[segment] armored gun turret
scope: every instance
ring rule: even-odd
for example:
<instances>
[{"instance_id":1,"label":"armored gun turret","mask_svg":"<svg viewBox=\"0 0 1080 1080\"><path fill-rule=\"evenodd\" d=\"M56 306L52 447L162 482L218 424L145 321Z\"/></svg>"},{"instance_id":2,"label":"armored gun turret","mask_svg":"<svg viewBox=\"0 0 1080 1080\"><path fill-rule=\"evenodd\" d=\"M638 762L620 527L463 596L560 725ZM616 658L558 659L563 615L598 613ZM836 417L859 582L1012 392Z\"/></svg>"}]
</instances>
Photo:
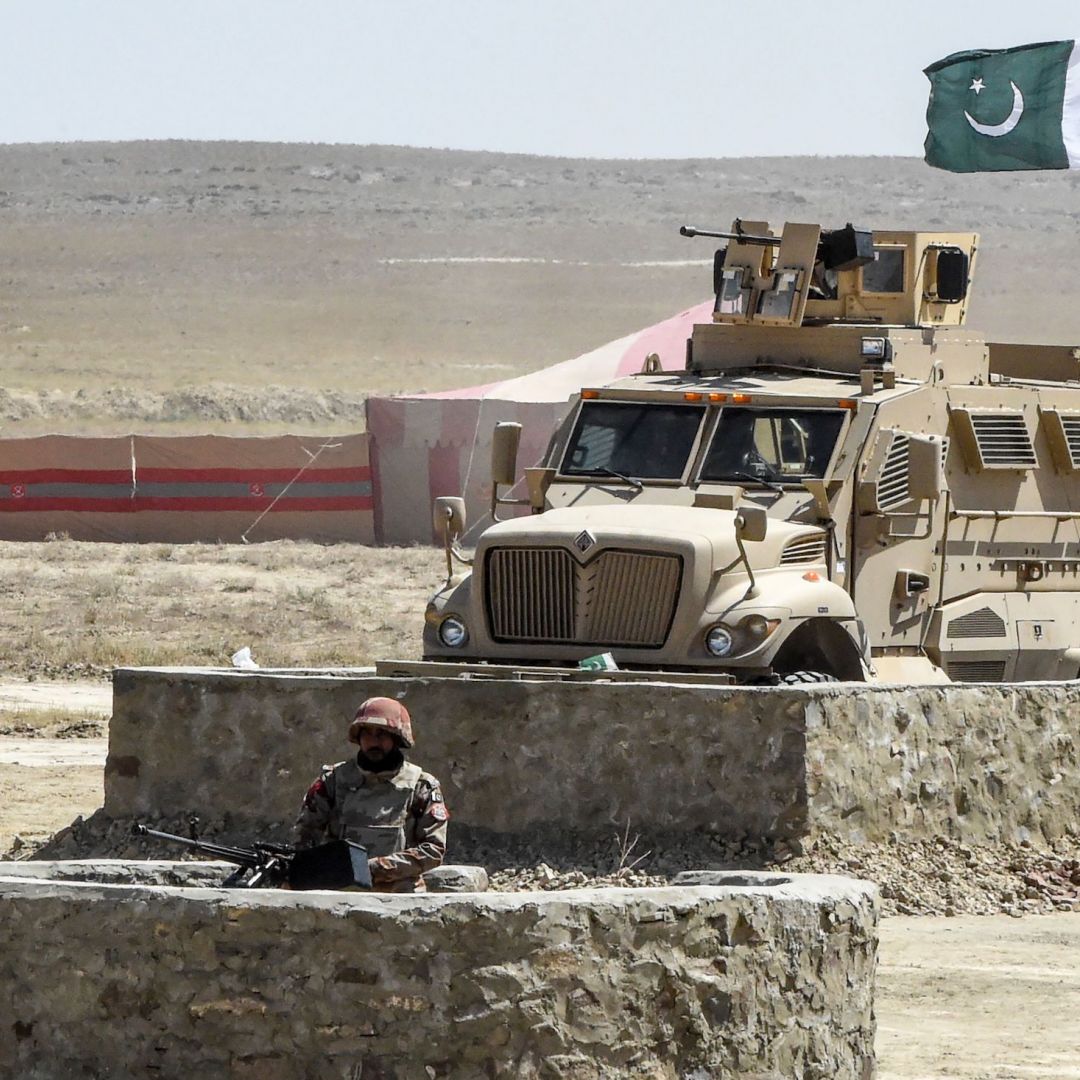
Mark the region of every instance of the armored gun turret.
<instances>
[{"instance_id":1,"label":"armored gun turret","mask_svg":"<svg viewBox=\"0 0 1080 1080\"><path fill-rule=\"evenodd\" d=\"M964 325L978 246L976 234L887 231L788 223L777 234L764 222L736 221L726 233L683 227L683 235L725 238L713 261L713 321L693 327L682 372L663 371L650 359L640 375L582 390L542 462L526 471L528 515L495 522L481 534L471 558L455 546L465 527L461 500L437 499L436 524L447 544L448 578L428 606L424 635L425 661L477 673L526 668L571 674L583 658L606 652L629 678L653 678L666 671L723 681L996 681L1078 677L1080 666L1080 355L1073 347L996 345ZM500 493L515 476L516 425L499 425L493 465L493 518L511 502Z\"/></svg>"}]
</instances>

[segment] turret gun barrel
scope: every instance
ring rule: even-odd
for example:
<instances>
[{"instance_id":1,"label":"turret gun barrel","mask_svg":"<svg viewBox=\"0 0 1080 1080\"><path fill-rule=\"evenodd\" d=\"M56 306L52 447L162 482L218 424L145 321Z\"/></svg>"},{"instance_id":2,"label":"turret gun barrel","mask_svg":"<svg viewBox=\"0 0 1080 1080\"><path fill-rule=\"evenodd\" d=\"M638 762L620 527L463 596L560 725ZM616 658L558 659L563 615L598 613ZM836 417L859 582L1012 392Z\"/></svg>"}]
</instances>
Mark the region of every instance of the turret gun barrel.
<instances>
[{"instance_id":1,"label":"turret gun barrel","mask_svg":"<svg viewBox=\"0 0 1080 1080\"><path fill-rule=\"evenodd\" d=\"M734 240L741 243L754 244L763 246L778 247L781 242L781 237L759 235L743 232L737 219L735 232L726 232L700 229L687 225L680 226L680 235L691 238L698 236L714 238Z\"/></svg>"}]
</instances>

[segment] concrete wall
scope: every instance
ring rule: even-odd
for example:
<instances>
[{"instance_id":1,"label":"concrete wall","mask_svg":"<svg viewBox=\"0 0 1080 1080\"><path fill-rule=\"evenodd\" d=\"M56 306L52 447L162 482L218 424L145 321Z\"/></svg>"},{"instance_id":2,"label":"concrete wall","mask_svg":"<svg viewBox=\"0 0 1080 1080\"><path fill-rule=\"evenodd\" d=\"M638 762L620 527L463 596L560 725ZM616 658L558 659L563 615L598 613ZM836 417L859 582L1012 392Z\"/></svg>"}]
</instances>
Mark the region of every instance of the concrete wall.
<instances>
[{"instance_id":1,"label":"concrete wall","mask_svg":"<svg viewBox=\"0 0 1080 1080\"><path fill-rule=\"evenodd\" d=\"M76 1076L248 1077L269 1080L310 1076L373 1080L490 1080L495 1077L595 1080L636 1075L659 1078L762 1077L869 1080L874 1073L872 993L876 952L876 895L872 886L846 878L759 876L749 886L410 897L93 884L28 879L0 863L0 1075L36 1080Z\"/></svg>"},{"instance_id":2,"label":"concrete wall","mask_svg":"<svg viewBox=\"0 0 1080 1080\"><path fill-rule=\"evenodd\" d=\"M510 834L541 827L610 833L611 825L632 820L635 828L787 839L827 832L856 840L947 834L976 841L1060 836L1080 821L1080 688L1074 683L1020 686L728 688L681 685L376 679L372 677L138 669L117 671L105 788L105 817L171 819L196 810L204 821L285 829L321 762L339 760L352 752L344 737L348 719L361 699L375 693L402 697L413 714L418 742L411 757L442 779L454 823Z\"/></svg>"}]
</instances>

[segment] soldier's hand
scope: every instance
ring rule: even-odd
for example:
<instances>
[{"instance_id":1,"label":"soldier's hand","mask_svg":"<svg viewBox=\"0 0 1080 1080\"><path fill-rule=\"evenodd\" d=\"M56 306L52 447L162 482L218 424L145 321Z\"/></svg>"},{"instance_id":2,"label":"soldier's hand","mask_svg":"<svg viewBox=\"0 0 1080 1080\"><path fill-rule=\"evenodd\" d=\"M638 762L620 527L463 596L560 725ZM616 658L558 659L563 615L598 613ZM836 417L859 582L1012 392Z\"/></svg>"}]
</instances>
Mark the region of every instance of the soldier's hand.
<instances>
[{"instance_id":1,"label":"soldier's hand","mask_svg":"<svg viewBox=\"0 0 1080 1080\"><path fill-rule=\"evenodd\" d=\"M392 864L390 860L385 857L376 857L370 859L368 865L374 883L384 880L390 875Z\"/></svg>"}]
</instances>

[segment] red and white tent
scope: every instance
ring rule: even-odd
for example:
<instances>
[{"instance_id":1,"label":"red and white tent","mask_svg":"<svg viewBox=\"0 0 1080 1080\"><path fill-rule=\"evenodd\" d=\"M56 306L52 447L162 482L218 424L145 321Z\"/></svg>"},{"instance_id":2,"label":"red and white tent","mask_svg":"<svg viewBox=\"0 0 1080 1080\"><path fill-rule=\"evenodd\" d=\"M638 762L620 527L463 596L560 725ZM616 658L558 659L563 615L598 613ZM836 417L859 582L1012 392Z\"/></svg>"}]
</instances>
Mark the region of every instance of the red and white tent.
<instances>
[{"instance_id":1,"label":"red and white tent","mask_svg":"<svg viewBox=\"0 0 1080 1080\"><path fill-rule=\"evenodd\" d=\"M523 427L519 458L519 489L523 489L521 469L541 460L553 430L569 409L569 400L582 386L600 386L641 370L646 357L656 352L665 370L681 370L685 363L686 342L695 323L711 321L711 299L638 332L619 339L583 355L536 372L501 382L454 391L366 400L366 412L375 506L375 534L380 543L396 544L433 541L431 507L436 496L463 495L467 501L469 540L489 522L491 434L497 421L518 421Z\"/></svg>"}]
</instances>

